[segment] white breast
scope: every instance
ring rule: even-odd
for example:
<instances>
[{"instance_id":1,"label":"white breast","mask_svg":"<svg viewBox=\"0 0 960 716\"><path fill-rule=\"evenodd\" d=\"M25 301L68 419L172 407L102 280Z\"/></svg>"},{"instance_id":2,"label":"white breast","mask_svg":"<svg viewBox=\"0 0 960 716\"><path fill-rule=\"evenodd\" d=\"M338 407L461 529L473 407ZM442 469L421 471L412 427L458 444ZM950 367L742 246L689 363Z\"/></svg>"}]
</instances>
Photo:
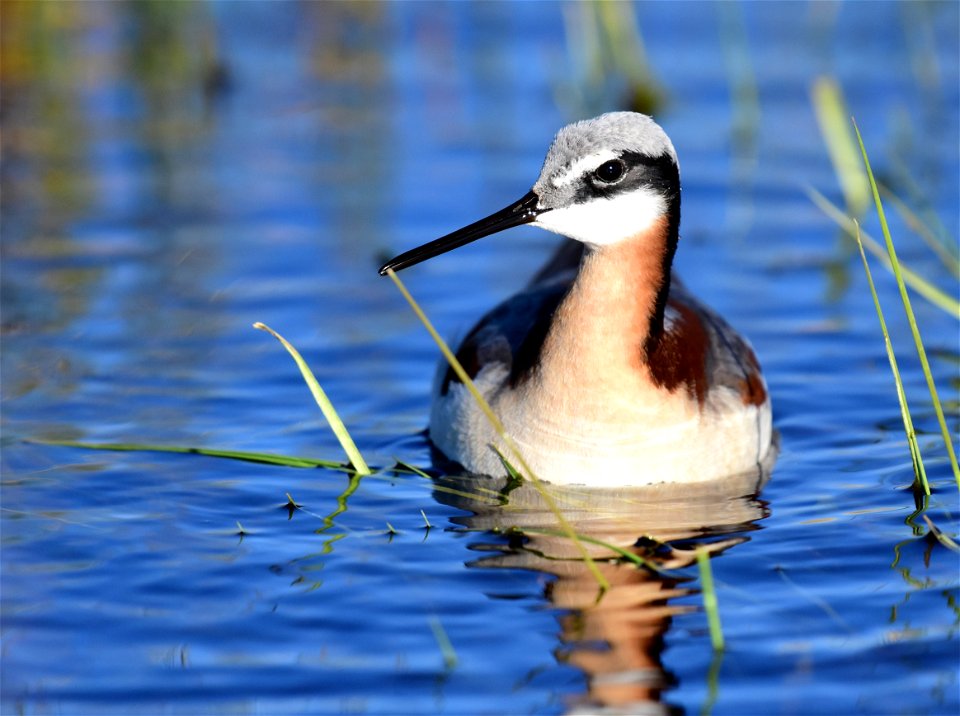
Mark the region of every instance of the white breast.
<instances>
[{"instance_id":1,"label":"white breast","mask_svg":"<svg viewBox=\"0 0 960 716\"><path fill-rule=\"evenodd\" d=\"M715 391L703 409L683 410L671 405L656 406L647 402L635 403L632 410L623 405L611 406L611 420L581 419L575 410L567 410L524 398L525 390L505 390L507 371L499 365L480 372L475 382L494 408L527 461L539 478L555 484L612 487L679 482L689 483L714 480L753 470L767 458L772 430L770 404L745 406L734 391ZM452 383L446 395L434 400L429 435L439 450L474 474L501 475L506 473L491 443L506 455L510 455L463 384Z\"/></svg>"}]
</instances>

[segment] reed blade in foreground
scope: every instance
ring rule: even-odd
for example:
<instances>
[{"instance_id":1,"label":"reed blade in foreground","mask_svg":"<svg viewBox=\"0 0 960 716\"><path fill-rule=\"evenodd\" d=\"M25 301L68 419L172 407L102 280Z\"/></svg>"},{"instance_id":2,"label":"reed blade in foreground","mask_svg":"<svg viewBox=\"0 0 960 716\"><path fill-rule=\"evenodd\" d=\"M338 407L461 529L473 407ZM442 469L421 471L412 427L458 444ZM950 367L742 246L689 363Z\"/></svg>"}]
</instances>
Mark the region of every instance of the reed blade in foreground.
<instances>
[{"instance_id":1,"label":"reed blade in foreground","mask_svg":"<svg viewBox=\"0 0 960 716\"><path fill-rule=\"evenodd\" d=\"M359 475L370 475L371 471L355 444L335 409L299 352L282 336L265 324L258 322L253 324L254 328L267 332L279 341L295 361L316 402L356 471Z\"/></svg>"},{"instance_id":2,"label":"reed blade in foreground","mask_svg":"<svg viewBox=\"0 0 960 716\"><path fill-rule=\"evenodd\" d=\"M910 411L907 402L897 360L892 345L884 316L864 250L859 230L859 223L854 221L857 228L856 237L860 254L884 339L885 347L888 359L894 379L904 427L912 460L916 483L922 486L923 491L927 495L931 494Z\"/></svg>"},{"instance_id":3,"label":"reed blade in foreground","mask_svg":"<svg viewBox=\"0 0 960 716\"><path fill-rule=\"evenodd\" d=\"M900 266L881 200L878 187L874 177L864 143L855 119L851 118L857 137L873 196L890 260L893 267L901 298L927 384L958 489L960 491L960 469L954 449L950 432L948 428L916 320L900 269Z\"/></svg>"},{"instance_id":4,"label":"reed blade in foreground","mask_svg":"<svg viewBox=\"0 0 960 716\"><path fill-rule=\"evenodd\" d=\"M707 616L712 648L718 652L723 651L725 646L719 614L718 602L710 562L710 555L708 549L700 548L697 552L697 561L700 574L704 607Z\"/></svg>"}]
</instances>

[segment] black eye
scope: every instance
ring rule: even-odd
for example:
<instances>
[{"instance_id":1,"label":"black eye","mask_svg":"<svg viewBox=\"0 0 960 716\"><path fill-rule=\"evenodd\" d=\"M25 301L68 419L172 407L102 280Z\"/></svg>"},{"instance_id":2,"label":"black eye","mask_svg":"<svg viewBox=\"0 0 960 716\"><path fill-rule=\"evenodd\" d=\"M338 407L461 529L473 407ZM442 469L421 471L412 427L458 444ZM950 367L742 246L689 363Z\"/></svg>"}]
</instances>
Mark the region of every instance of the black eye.
<instances>
[{"instance_id":1,"label":"black eye","mask_svg":"<svg viewBox=\"0 0 960 716\"><path fill-rule=\"evenodd\" d=\"M619 180L625 174L625 167L622 161L618 160L610 160L603 164L594 171L595 177L600 181L606 183L613 183Z\"/></svg>"}]
</instances>

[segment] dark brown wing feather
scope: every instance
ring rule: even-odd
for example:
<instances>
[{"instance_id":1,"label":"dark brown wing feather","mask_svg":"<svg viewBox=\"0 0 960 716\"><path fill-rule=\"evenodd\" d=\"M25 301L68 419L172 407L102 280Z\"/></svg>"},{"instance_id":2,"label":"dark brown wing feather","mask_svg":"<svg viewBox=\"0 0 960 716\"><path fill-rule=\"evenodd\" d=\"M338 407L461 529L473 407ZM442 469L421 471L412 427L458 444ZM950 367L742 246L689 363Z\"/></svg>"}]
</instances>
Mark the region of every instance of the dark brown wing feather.
<instances>
[{"instance_id":1,"label":"dark brown wing feather","mask_svg":"<svg viewBox=\"0 0 960 716\"><path fill-rule=\"evenodd\" d=\"M669 389L683 384L702 406L709 392L717 388L726 387L739 393L744 405L761 406L768 398L760 367L752 348L724 319L689 293L678 279L673 279L667 306L671 314L670 325L665 328L659 351L649 357L651 372L656 380Z\"/></svg>"}]
</instances>

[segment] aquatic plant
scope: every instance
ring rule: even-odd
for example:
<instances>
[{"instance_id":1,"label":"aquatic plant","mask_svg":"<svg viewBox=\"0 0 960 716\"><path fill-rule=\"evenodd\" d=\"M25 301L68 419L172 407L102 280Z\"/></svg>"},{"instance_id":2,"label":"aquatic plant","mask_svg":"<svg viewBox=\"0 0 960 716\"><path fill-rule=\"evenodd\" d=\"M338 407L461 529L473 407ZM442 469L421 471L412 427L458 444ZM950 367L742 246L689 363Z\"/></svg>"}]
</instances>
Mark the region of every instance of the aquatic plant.
<instances>
[{"instance_id":1,"label":"aquatic plant","mask_svg":"<svg viewBox=\"0 0 960 716\"><path fill-rule=\"evenodd\" d=\"M852 120L863 159L892 267L911 332L943 438L952 470L959 490L960 488L960 469L946 422L923 342L901 272L899 262L886 218L879 192L870 164L868 154L855 120Z\"/></svg>"},{"instance_id":2,"label":"aquatic plant","mask_svg":"<svg viewBox=\"0 0 960 716\"><path fill-rule=\"evenodd\" d=\"M696 555L702 589L704 607L707 617L712 647L716 651L723 651L725 646L719 615L719 608L712 573L709 550L705 548L697 548Z\"/></svg>"},{"instance_id":3,"label":"aquatic plant","mask_svg":"<svg viewBox=\"0 0 960 716\"><path fill-rule=\"evenodd\" d=\"M875 306L884 339L885 347L888 359L894 379L903 422L910 451L915 478L922 487L924 494L930 495L930 489L916 436L911 414L906 397L896 357L892 345L884 316L867 258L863 248L863 244L859 230L859 222L854 221L858 230L856 236L859 250L869 287Z\"/></svg>"},{"instance_id":4,"label":"aquatic plant","mask_svg":"<svg viewBox=\"0 0 960 716\"><path fill-rule=\"evenodd\" d=\"M804 189L810 199L825 215L836 223L851 239L855 239L858 233L865 249L880 261L881 265L893 274L893 270L889 255L883 246L855 224L855 220L813 187L805 186ZM954 317L960 319L960 302L900 261L900 274L905 284L932 304Z\"/></svg>"},{"instance_id":5,"label":"aquatic plant","mask_svg":"<svg viewBox=\"0 0 960 716\"><path fill-rule=\"evenodd\" d=\"M899 402L916 484L927 496L931 493L897 361L864 249L870 250L894 276L940 429L950 465L957 485L960 490L960 471L951 438L907 288L908 284L918 293L955 317L960 318L960 303L919 275L903 266L898 257L884 209L879 187L872 170L867 150L855 120L848 124L844 118L846 112L840 88L833 80L821 78L814 83L811 96L825 142L847 205L846 214L813 188L806 188L811 200L856 240L881 328ZM854 216L865 211L871 197L877 213L884 239L884 247L861 231L859 223ZM900 208L915 224L921 224L915 215ZM936 252L944 262L943 252Z\"/></svg>"}]
</instances>

